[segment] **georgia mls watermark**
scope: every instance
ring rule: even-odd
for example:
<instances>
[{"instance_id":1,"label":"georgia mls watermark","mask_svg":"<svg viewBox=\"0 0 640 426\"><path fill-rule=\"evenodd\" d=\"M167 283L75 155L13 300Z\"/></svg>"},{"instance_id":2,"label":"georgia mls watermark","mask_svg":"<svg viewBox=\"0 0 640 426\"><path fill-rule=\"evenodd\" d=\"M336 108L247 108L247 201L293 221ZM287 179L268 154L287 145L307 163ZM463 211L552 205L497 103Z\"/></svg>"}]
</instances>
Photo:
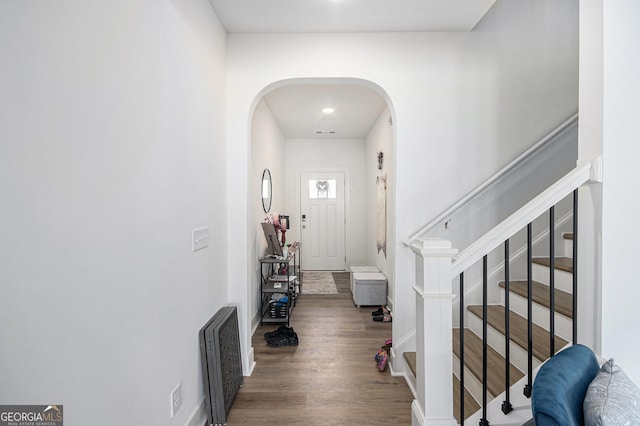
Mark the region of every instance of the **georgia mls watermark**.
<instances>
[{"instance_id":1,"label":"georgia mls watermark","mask_svg":"<svg viewBox=\"0 0 640 426\"><path fill-rule=\"evenodd\" d=\"M63 426L63 405L0 405L0 426Z\"/></svg>"}]
</instances>

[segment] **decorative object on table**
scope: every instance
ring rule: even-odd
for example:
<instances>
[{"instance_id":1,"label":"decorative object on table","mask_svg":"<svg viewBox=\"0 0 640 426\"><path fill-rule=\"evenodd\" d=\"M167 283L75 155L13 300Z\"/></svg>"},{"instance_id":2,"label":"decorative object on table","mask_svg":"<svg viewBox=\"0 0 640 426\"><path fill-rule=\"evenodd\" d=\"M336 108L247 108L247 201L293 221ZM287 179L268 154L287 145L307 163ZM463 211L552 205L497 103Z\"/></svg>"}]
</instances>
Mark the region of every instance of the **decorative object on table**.
<instances>
[{"instance_id":1,"label":"decorative object on table","mask_svg":"<svg viewBox=\"0 0 640 426\"><path fill-rule=\"evenodd\" d=\"M267 244L266 253L268 256L272 256L284 258L284 254L278 238L277 232L275 226L271 223L262 223L261 225L263 229L264 234Z\"/></svg>"},{"instance_id":2,"label":"decorative object on table","mask_svg":"<svg viewBox=\"0 0 640 426\"><path fill-rule=\"evenodd\" d=\"M289 216L287 215L279 215L279 227L281 234L281 242L282 246L286 246L286 239L285 235L290 226L289 223Z\"/></svg>"}]
</instances>

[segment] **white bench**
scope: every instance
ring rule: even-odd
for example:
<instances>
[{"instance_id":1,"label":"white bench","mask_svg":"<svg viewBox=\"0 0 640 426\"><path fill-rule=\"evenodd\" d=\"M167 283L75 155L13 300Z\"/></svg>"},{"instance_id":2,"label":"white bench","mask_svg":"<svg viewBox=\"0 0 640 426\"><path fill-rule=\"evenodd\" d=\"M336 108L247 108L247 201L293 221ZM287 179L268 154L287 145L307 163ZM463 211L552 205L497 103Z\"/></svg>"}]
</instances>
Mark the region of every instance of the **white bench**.
<instances>
[{"instance_id":1,"label":"white bench","mask_svg":"<svg viewBox=\"0 0 640 426\"><path fill-rule=\"evenodd\" d=\"M379 306L386 305L387 291L387 279L385 275L379 272L352 272L352 291L354 303L359 307L362 306Z\"/></svg>"},{"instance_id":2,"label":"white bench","mask_svg":"<svg viewBox=\"0 0 640 426\"><path fill-rule=\"evenodd\" d=\"M350 290L352 294L355 292L354 286L353 273L364 272L380 272L378 268L374 266L373 266L352 265L351 267L350 265Z\"/></svg>"}]
</instances>

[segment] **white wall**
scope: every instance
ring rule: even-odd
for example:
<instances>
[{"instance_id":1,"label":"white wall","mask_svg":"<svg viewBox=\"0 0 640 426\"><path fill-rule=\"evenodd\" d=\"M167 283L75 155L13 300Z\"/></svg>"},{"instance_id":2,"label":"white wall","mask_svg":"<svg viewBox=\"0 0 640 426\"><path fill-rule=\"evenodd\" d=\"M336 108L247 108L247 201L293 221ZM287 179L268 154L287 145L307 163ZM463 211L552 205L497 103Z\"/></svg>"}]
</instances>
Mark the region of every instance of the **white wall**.
<instances>
[{"instance_id":1,"label":"white wall","mask_svg":"<svg viewBox=\"0 0 640 426\"><path fill-rule=\"evenodd\" d=\"M0 192L2 200L0 235L0 339L3 343L0 353L0 401L4 404L64 404L66 425L184 425L203 400L198 330L227 299L226 238L227 210L218 206L227 198L225 156L225 34L207 1L127 1L61 0L54 2L0 2L0 56L3 60L0 82ZM192 254L191 229L211 224L212 247ZM177 383L182 382L182 406L174 419L170 419L169 393Z\"/></svg>"},{"instance_id":2,"label":"white wall","mask_svg":"<svg viewBox=\"0 0 640 426\"><path fill-rule=\"evenodd\" d=\"M285 138L266 103L262 99L258 104L252 117L251 134L251 174L249 194L250 211L252 216L252 227L250 227L250 236L252 243L249 247L249 251L253 260L250 291L249 295L252 301L249 315L254 326L258 323L260 303L259 294L259 259L263 257L267 246L263 231L260 224L265 221L268 214L264 212L261 195L261 186L263 171L269 168L272 179L272 193L273 197L269 214L278 213L286 213L285 156ZM240 285L239 281L231 285Z\"/></svg>"},{"instance_id":3,"label":"white wall","mask_svg":"<svg viewBox=\"0 0 640 426\"><path fill-rule=\"evenodd\" d=\"M621 0L605 2L580 0L581 45L580 56L581 73L580 82L580 134L579 159L583 161L603 155L603 182L589 185L581 189L581 242L579 247L581 259L580 282L591 286L586 302L592 304L579 313L583 317L595 317L593 348L605 358L612 357L636 383L640 382L639 342L632 338L637 317L638 286L629 268L636 263L640 252L640 228L637 224L637 212L640 207L640 192L637 191L634 174L640 151L637 141L640 136L640 125L637 119L640 108L640 85L636 76L640 70L640 55L634 45L640 34L637 18L640 14L640 6L637 2Z\"/></svg>"},{"instance_id":4,"label":"white wall","mask_svg":"<svg viewBox=\"0 0 640 426\"><path fill-rule=\"evenodd\" d=\"M287 211L290 215L291 228L287 235L287 241L300 241L300 218L302 213L300 209L300 175L302 171L344 171L347 182L345 198L347 244L346 249L347 264L365 264L365 217L365 141L361 139L287 139L285 143Z\"/></svg>"},{"instance_id":5,"label":"white wall","mask_svg":"<svg viewBox=\"0 0 640 426\"><path fill-rule=\"evenodd\" d=\"M604 173L602 219L602 355L615 359L636 383L640 383L640 342L634 338L637 321L639 286L630 268L638 262L640 251L640 227L637 220L640 207L640 192L637 187L637 163L640 156L640 122L638 118L640 111L640 54L636 41L640 39L640 3L630 0L605 1L603 8L604 83L603 110L603 147Z\"/></svg>"},{"instance_id":6,"label":"white wall","mask_svg":"<svg viewBox=\"0 0 640 426\"><path fill-rule=\"evenodd\" d=\"M576 112L577 108L578 4L569 0L526 0L518 2L498 1L472 33L309 34L229 34L228 55L228 88L229 98L228 137L229 161L237 170L229 191L242 194L247 192L249 145L247 137L248 116L262 92L288 79L356 79L378 91L388 102L395 116L396 163L394 184L397 218L393 232L397 241L409 235ZM412 329L413 299L411 294L413 258L408 249L400 247L393 265L396 283L407 291L397 290L396 311L401 308L405 314L394 317L394 339L405 335ZM230 224L238 237L230 241L230 268L236 271L251 271L244 248L249 241L246 199L232 199L228 207Z\"/></svg>"},{"instance_id":7,"label":"white wall","mask_svg":"<svg viewBox=\"0 0 640 426\"><path fill-rule=\"evenodd\" d=\"M437 236L451 241L456 249L463 250L498 224L576 167L578 140L578 121L574 120L545 144L520 162L517 166L495 180L486 188L459 208L451 213L424 234L426 236Z\"/></svg>"},{"instance_id":8,"label":"white wall","mask_svg":"<svg viewBox=\"0 0 640 426\"><path fill-rule=\"evenodd\" d=\"M393 264L391 260L395 254L396 248L395 244L387 244L387 254L377 249L377 188L376 178L386 175L387 179L387 233L394 233L394 213L393 209L395 196L393 181L394 177L394 146L392 118L389 108L385 108L377 119L366 138L366 215L367 219L366 244L366 260L364 264L377 266L388 278L389 284L388 297L393 298ZM377 156L379 152L383 152L383 168L379 171ZM388 242L396 241L387 234Z\"/></svg>"},{"instance_id":9,"label":"white wall","mask_svg":"<svg viewBox=\"0 0 640 426\"><path fill-rule=\"evenodd\" d=\"M579 296L578 325L578 341L593 348L597 353L601 354L602 298L602 200L603 184L594 182L583 186L579 189L578 268ZM603 2L599 0L580 0L580 56L579 107L580 111L578 161L590 161L602 155L603 117Z\"/></svg>"}]
</instances>

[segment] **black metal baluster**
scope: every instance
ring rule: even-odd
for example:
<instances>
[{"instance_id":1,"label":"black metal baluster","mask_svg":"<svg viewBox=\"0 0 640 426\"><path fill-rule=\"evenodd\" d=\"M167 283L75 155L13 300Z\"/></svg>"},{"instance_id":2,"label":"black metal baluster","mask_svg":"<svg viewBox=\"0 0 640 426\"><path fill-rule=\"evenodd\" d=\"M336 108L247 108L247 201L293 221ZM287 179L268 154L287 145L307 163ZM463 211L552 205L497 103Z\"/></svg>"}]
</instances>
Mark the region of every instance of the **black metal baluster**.
<instances>
[{"instance_id":1,"label":"black metal baluster","mask_svg":"<svg viewBox=\"0 0 640 426\"><path fill-rule=\"evenodd\" d=\"M527 294L528 302L527 300L528 324L528 368L527 375L528 373L527 383L524 389L524 394L527 398L531 398L532 384L532 225L530 222L527 226Z\"/></svg>"},{"instance_id":2,"label":"black metal baluster","mask_svg":"<svg viewBox=\"0 0 640 426\"><path fill-rule=\"evenodd\" d=\"M577 344L577 302L578 280L578 249L577 251L578 243L578 189L575 189L573 193L573 269L573 285L572 294L573 302L573 344Z\"/></svg>"},{"instance_id":3,"label":"black metal baluster","mask_svg":"<svg viewBox=\"0 0 640 426\"><path fill-rule=\"evenodd\" d=\"M504 264L505 286L505 400L502 404L502 411L505 415L509 413L513 410L512 404L510 402L510 299L510 282L509 259L510 256L509 251L509 239L506 239L504 246L505 257Z\"/></svg>"},{"instance_id":4,"label":"black metal baluster","mask_svg":"<svg viewBox=\"0 0 640 426\"><path fill-rule=\"evenodd\" d=\"M487 254L483 258L483 337L483 355L482 378L483 383L482 390L482 417L478 424L481 426L488 426L489 424L487 417L487 346L488 348L487 339L488 309L487 310L488 298L488 285L487 262Z\"/></svg>"},{"instance_id":5,"label":"black metal baluster","mask_svg":"<svg viewBox=\"0 0 640 426\"><path fill-rule=\"evenodd\" d=\"M460 272L460 277L459 300L460 305L459 314L460 326L459 324L460 336L460 370L459 374L460 388L460 426L464 426L465 413L464 410L464 389L465 391L464 382L464 307L464 272Z\"/></svg>"},{"instance_id":6,"label":"black metal baluster","mask_svg":"<svg viewBox=\"0 0 640 426\"><path fill-rule=\"evenodd\" d=\"M549 325L550 343L550 352L549 357L552 357L555 353L555 228L554 230L555 222L555 208L551 207L549 212L550 222L550 229L549 233L550 243L550 283L549 281L550 289L550 321Z\"/></svg>"}]
</instances>

